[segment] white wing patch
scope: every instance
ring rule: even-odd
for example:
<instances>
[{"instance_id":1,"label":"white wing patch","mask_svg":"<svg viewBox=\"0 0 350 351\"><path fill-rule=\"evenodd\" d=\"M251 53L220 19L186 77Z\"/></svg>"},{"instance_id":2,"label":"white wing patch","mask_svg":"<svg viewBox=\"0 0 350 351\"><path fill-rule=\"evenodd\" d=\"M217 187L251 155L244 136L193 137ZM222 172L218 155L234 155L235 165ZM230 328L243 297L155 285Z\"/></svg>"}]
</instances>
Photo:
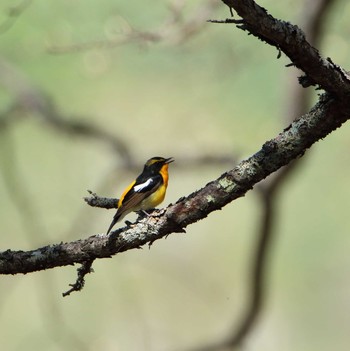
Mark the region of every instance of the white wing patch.
<instances>
[{"instance_id":1,"label":"white wing patch","mask_svg":"<svg viewBox=\"0 0 350 351\"><path fill-rule=\"evenodd\" d=\"M135 192L139 192L143 190L143 189L148 187L153 181L152 177L151 179L150 177L147 181L141 184L134 186L134 190Z\"/></svg>"}]
</instances>

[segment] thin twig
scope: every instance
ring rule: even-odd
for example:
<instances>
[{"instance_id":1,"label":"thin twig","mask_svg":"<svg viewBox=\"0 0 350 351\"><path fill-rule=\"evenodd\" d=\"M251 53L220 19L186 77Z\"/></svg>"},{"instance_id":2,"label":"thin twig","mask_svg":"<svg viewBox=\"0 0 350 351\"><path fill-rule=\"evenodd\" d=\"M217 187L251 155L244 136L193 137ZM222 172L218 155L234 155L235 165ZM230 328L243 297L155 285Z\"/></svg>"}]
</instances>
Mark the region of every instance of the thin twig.
<instances>
[{"instance_id":1,"label":"thin twig","mask_svg":"<svg viewBox=\"0 0 350 351\"><path fill-rule=\"evenodd\" d=\"M131 44L135 43L140 45L144 45L165 42L174 45L180 44L188 40L198 33L200 33L205 25L208 18L220 4L217 0L206 0L199 5L193 12L193 14L184 19L183 12L183 3L176 1L169 6L169 16L160 27L152 31L144 31L133 27L132 25L128 24L127 29L118 37L111 39L104 39L92 41L88 41L83 43L76 43L65 45L52 45L48 48L48 52L52 54L63 54L80 52L84 52L90 50L112 49L127 44Z\"/></svg>"},{"instance_id":2,"label":"thin twig","mask_svg":"<svg viewBox=\"0 0 350 351\"><path fill-rule=\"evenodd\" d=\"M88 191L91 196L85 197L84 196L84 201L89 205L93 207L105 208L106 209L118 208L118 203L119 199L102 197L99 196L95 193L89 190Z\"/></svg>"},{"instance_id":3,"label":"thin twig","mask_svg":"<svg viewBox=\"0 0 350 351\"><path fill-rule=\"evenodd\" d=\"M77 279L75 283L74 284L70 284L68 285L72 287L67 291L61 294L64 297L68 296L73 292L81 291L83 288L85 284L85 276L88 274L93 272L92 265L92 264L94 260L92 259L93 260L88 260L82 263L81 267L77 269Z\"/></svg>"},{"instance_id":4,"label":"thin twig","mask_svg":"<svg viewBox=\"0 0 350 351\"><path fill-rule=\"evenodd\" d=\"M224 20L218 20L210 19L206 21L210 23L225 24L243 24L244 22L244 20L240 19L236 19L228 18Z\"/></svg>"},{"instance_id":5,"label":"thin twig","mask_svg":"<svg viewBox=\"0 0 350 351\"><path fill-rule=\"evenodd\" d=\"M1 82L13 97L13 101L10 108L7 112L7 116L3 115L2 120L8 123L13 123L29 113L33 113L33 116L40 116L49 126L53 127L55 131L81 137L98 140L110 146L112 150L122 161L124 169L134 169L135 163L130 151L123 139L119 136L94 124L90 123L87 118L66 115L62 113L51 97L46 94L29 82L25 75L5 60L0 58L0 77Z\"/></svg>"}]
</instances>

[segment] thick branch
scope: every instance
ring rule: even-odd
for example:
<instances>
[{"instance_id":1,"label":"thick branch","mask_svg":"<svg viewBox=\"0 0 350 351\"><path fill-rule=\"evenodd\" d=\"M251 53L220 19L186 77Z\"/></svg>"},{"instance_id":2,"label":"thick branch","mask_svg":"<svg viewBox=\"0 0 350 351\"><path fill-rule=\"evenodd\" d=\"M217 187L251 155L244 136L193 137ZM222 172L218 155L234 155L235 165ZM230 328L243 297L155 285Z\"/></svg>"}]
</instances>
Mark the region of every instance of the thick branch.
<instances>
[{"instance_id":1,"label":"thick branch","mask_svg":"<svg viewBox=\"0 0 350 351\"><path fill-rule=\"evenodd\" d=\"M251 258L251 265L250 280L248 296L248 304L237 326L227 340L224 340L223 344L237 347L243 344L257 323L265 305L267 292L268 267L276 234L276 221L279 217L278 212L278 198L281 189L285 184L285 182L291 175L301 164L300 160L296 160L280 170L266 180L260 183L258 187L262 209L262 215L259 226L257 240ZM324 25L331 6L336 1L332 0L305 0L301 9L302 17L301 21L306 36L311 43L318 46L321 40ZM288 100L291 103L286 108L286 116L289 121L293 121L296 117L306 113L309 105L311 90L302 89L295 79L294 71L289 80L288 87Z\"/></svg>"},{"instance_id":2,"label":"thick branch","mask_svg":"<svg viewBox=\"0 0 350 351\"><path fill-rule=\"evenodd\" d=\"M279 20L268 14L266 10L258 5L252 0L247 0L243 1L237 0L221 0L231 8L233 8L243 19L243 23L237 26L240 28L247 31L262 40L274 46L285 53L291 60L294 65L302 70L306 73L307 77L304 81L306 86L311 84L318 85L325 90L347 100L350 95L350 79L348 74L339 66L335 64L329 59L325 59L320 56L319 51L315 48L307 41L303 32L299 27L288 22Z\"/></svg>"},{"instance_id":3,"label":"thick branch","mask_svg":"<svg viewBox=\"0 0 350 351\"><path fill-rule=\"evenodd\" d=\"M337 128L350 117L350 106L345 106L325 94L316 106L307 114L295 121L275 138L265 143L262 149L248 159L242 161L232 170L223 174L216 180L209 183L203 188L185 198L181 198L177 203L159 211L155 211L151 217L145 218L130 226L118 229L108 236L102 235L95 235L86 239L44 247L33 251L14 251L8 250L0 254L0 274L8 274L25 273L84 262L92 259L110 257L116 253L139 247L175 232L183 232L188 225L206 217L211 212L220 209L230 202L242 196L256 184L270 174L304 153L311 145Z\"/></svg>"}]
</instances>

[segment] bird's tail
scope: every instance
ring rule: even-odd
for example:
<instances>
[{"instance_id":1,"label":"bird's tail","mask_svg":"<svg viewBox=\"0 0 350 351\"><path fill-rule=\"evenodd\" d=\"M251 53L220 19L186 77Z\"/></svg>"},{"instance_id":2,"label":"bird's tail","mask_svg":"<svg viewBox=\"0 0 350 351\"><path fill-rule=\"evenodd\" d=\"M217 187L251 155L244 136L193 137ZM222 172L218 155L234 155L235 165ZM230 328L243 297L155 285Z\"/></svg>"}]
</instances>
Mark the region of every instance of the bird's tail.
<instances>
[{"instance_id":1,"label":"bird's tail","mask_svg":"<svg viewBox=\"0 0 350 351\"><path fill-rule=\"evenodd\" d=\"M121 214L117 212L113 218L113 220L109 227L107 232L106 235L108 235L111 230L116 223L120 220Z\"/></svg>"}]
</instances>

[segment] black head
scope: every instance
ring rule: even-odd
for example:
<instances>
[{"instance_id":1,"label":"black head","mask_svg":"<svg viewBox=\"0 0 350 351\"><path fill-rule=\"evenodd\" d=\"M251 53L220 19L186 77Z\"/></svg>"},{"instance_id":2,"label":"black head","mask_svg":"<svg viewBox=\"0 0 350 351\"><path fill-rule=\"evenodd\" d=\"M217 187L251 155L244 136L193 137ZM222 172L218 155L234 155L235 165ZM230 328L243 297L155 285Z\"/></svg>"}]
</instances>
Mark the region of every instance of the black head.
<instances>
[{"instance_id":1,"label":"black head","mask_svg":"<svg viewBox=\"0 0 350 351\"><path fill-rule=\"evenodd\" d=\"M153 157L150 159L145 163L144 170L156 172L159 172L163 165L168 164L174 161L175 160L171 157L169 158L157 157Z\"/></svg>"}]
</instances>

